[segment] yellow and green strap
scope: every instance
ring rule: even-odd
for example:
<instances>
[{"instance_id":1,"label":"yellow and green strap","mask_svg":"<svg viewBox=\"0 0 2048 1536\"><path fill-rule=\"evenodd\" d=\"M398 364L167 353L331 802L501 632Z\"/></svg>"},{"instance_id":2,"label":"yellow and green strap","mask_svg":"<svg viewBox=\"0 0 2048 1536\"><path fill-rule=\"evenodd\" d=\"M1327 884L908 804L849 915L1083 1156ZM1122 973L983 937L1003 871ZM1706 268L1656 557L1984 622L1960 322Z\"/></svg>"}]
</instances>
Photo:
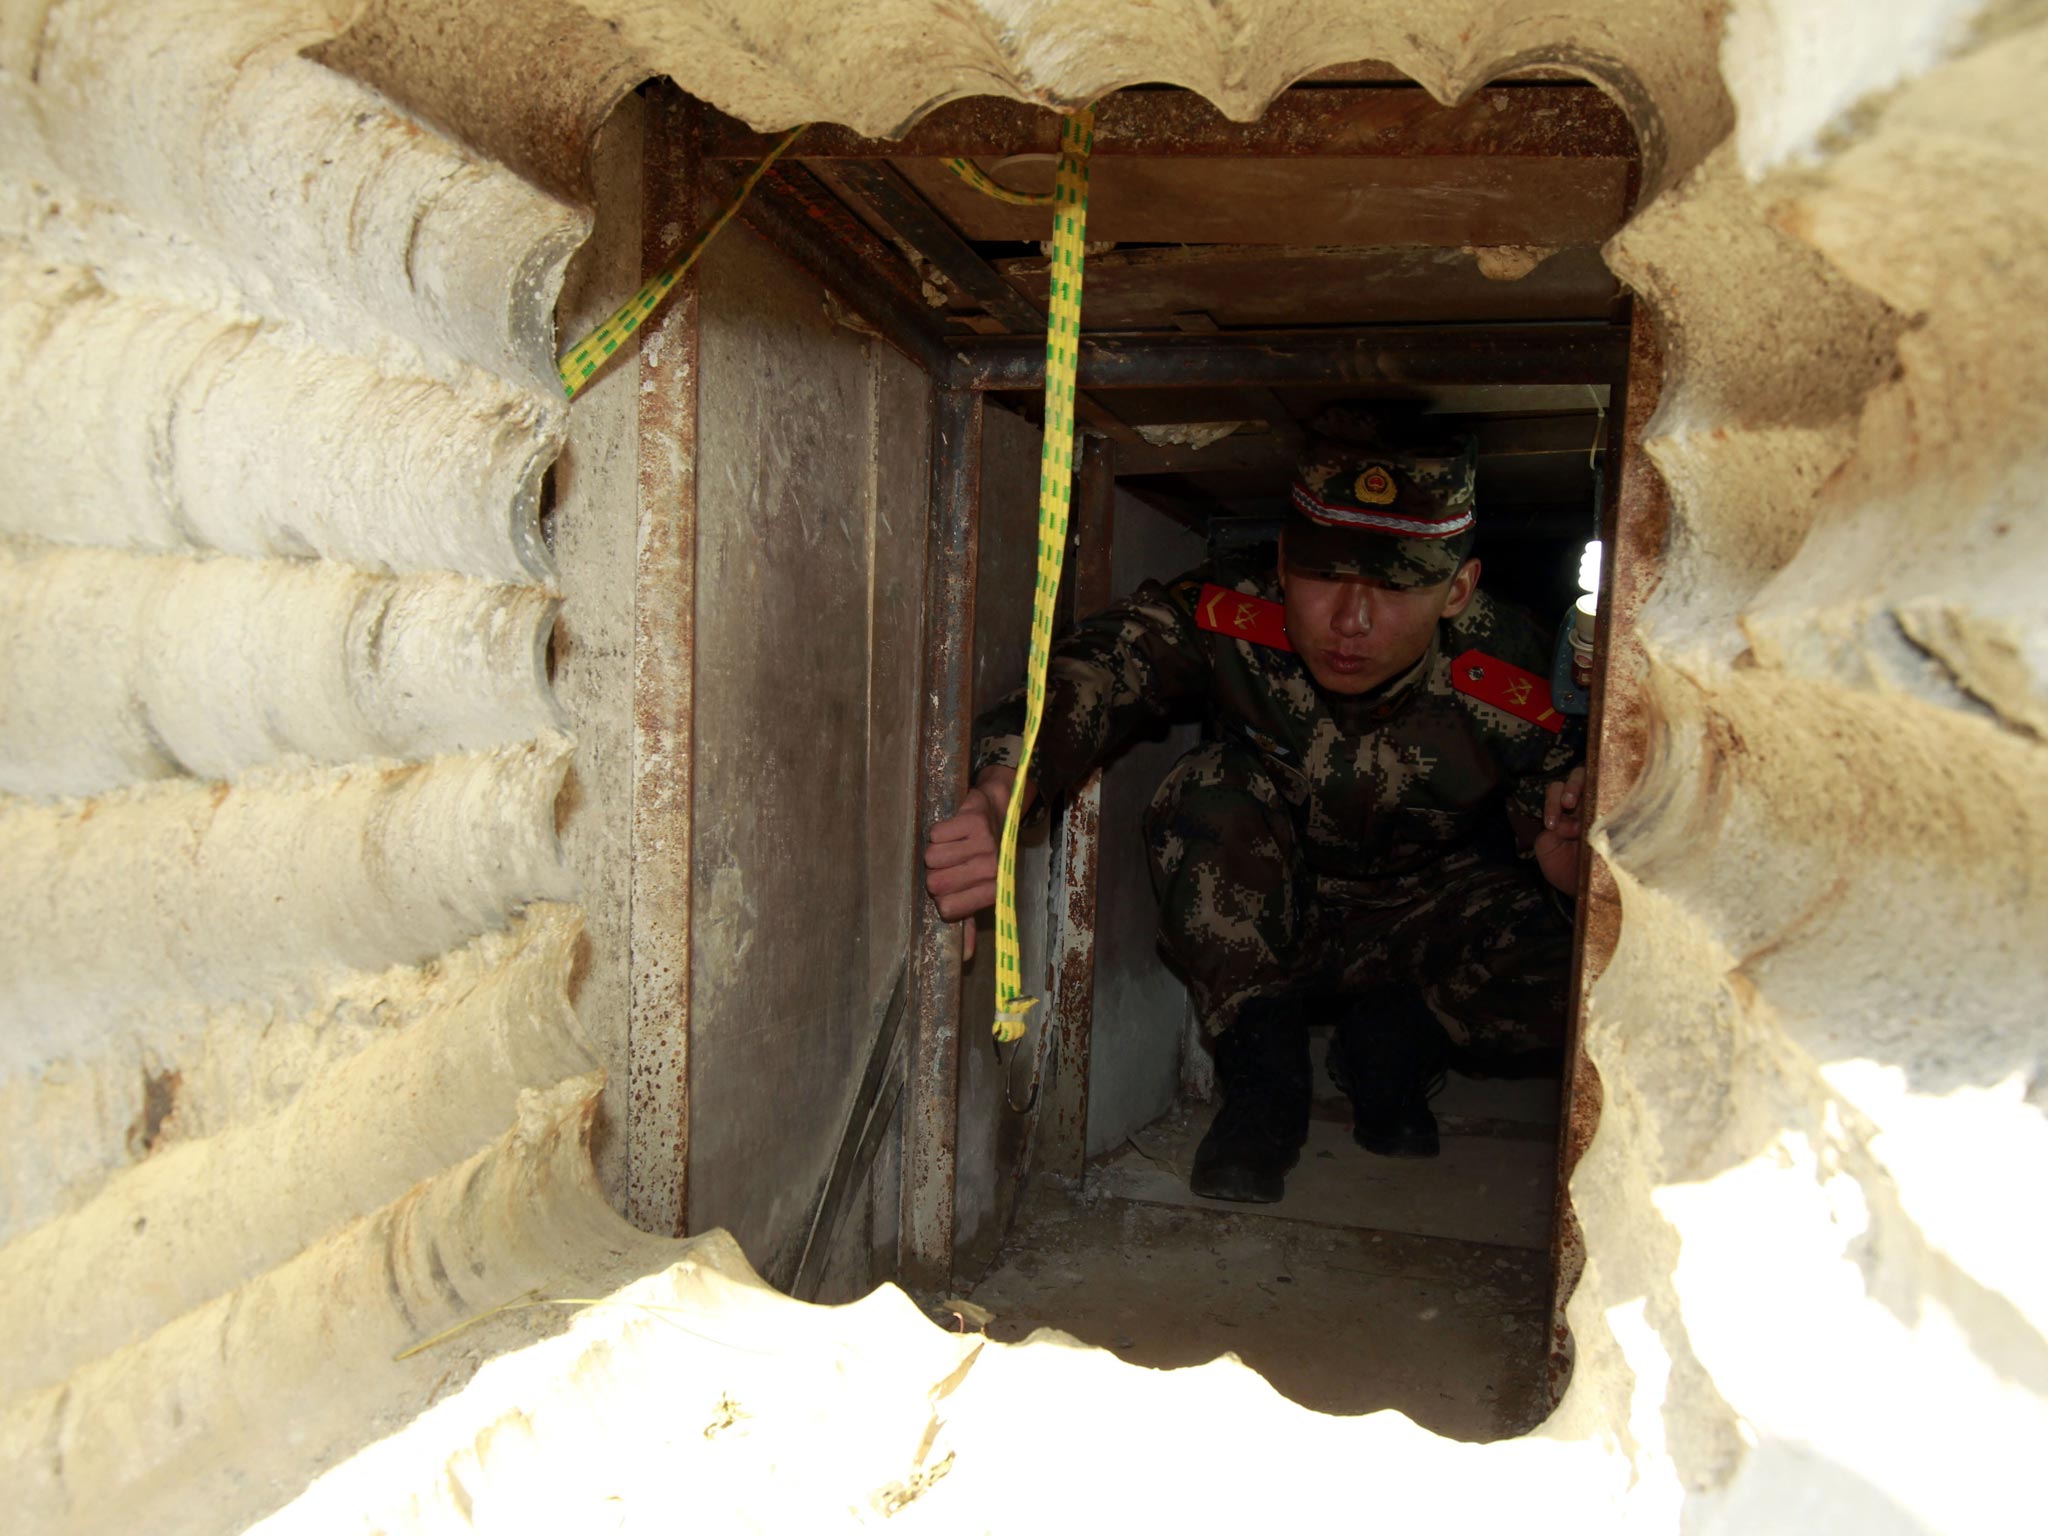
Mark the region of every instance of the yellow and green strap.
<instances>
[{"instance_id":1,"label":"yellow and green strap","mask_svg":"<svg viewBox=\"0 0 2048 1536\"><path fill-rule=\"evenodd\" d=\"M1058 191L1050 193L1032 193L1014 190L997 182L972 161L964 157L955 157L946 161L948 168L959 178L973 188L994 199L1017 206L1049 206L1055 203Z\"/></svg>"},{"instance_id":2,"label":"yellow and green strap","mask_svg":"<svg viewBox=\"0 0 2048 1536\"><path fill-rule=\"evenodd\" d=\"M1054 226L1048 329L1037 560L1026 681L1026 709L1021 755L1000 843L996 916L997 992L996 1039L1009 1042L1024 1034L1026 1013L1038 1000L1023 993L1016 895L1016 851L1032 759L1043 715L1050 647L1066 543L1074 465L1075 382L1080 334L1084 252L1093 112L1086 109L1065 120L1053 194Z\"/></svg>"},{"instance_id":3,"label":"yellow and green strap","mask_svg":"<svg viewBox=\"0 0 2048 1536\"><path fill-rule=\"evenodd\" d=\"M562 357L557 368L566 397L573 400L632 334L656 311L672 289L740 208L762 177L808 126L804 124L790 130L759 165L755 167L707 225L663 269L641 287L637 293Z\"/></svg>"}]
</instances>

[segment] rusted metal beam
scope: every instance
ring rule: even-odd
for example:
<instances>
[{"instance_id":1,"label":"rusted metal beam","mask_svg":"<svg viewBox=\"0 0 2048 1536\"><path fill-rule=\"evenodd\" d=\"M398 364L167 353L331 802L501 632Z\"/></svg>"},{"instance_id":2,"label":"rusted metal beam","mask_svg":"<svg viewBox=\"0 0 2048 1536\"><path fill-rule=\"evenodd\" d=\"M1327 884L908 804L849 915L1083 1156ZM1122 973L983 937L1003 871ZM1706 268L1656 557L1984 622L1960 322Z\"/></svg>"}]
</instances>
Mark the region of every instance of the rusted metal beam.
<instances>
[{"instance_id":1,"label":"rusted metal beam","mask_svg":"<svg viewBox=\"0 0 2048 1536\"><path fill-rule=\"evenodd\" d=\"M1084 336L1080 344L1077 385L1092 390L1259 386L1506 384L1609 384L1624 370L1628 330L1602 323L1536 322L1520 324L1362 327L1315 330L1233 332L1213 335L1160 332ZM1043 387L1044 344L1017 338L955 338L947 348L958 362L952 378L970 389L1024 391Z\"/></svg>"},{"instance_id":2,"label":"rusted metal beam","mask_svg":"<svg viewBox=\"0 0 2048 1536\"><path fill-rule=\"evenodd\" d=\"M929 373L942 378L952 364L940 327L928 312L850 254L849 248L809 210L783 190L764 181L741 208L738 219L818 280L879 336ZM720 182L720 191L732 185L729 177Z\"/></svg>"},{"instance_id":3,"label":"rusted metal beam","mask_svg":"<svg viewBox=\"0 0 2048 1536\"><path fill-rule=\"evenodd\" d=\"M689 1037L692 973L696 489L699 317L698 272L686 273L664 308L651 318L637 350L638 517L633 603L631 848L629 877L627 1216L644 1230L682 1236L687 1225L691 1098ZM669 260L677 243L675 222L695 219L703 203L699 105L666 88L650 94L646 107L641 189L642 275L651 276Z\"/></svg>"},{"instance_id":4,"label":"rusted metal beam","mask_svg":"<svg viewBox=\"0 0 2048 1536\"><path fill-rule=\"evenodd\" d=\"M1142 436L1106 405L1086 394L1078 394L1076 400L1076 417L1083 428L1121 445L1139 445L1144 443Z\"/></svg>"},{"instance_id":5,"label":"rusted metal beam","mask_svg":"<svg viewBox=\"0 0 2048 1536\"><path fill-rule=\"evenodd\" d=\"M1239 433L1198 448L1180 444L1153 444L1142 441L1118 452L1117 475L1196 474L1265 469L1290 465L1292 454L1291 442L1261 433Z\"/></svg>"},{"instance_id":6,"label":"rusted metal beam","mask_svg":"<svg viewBox=\"0 0 2048 1536\"><path fill-rule=\"evenodd\" d=\"M1649 713L1644 695L1647 666L1635 630L1637 615L1660 579L1670 508L1668 487L1642 447L1647 426L1662 396L1663 348L1647 306L1634 305L1628 373L1611 402L1620 426L1616 451L1610 455L1600 526L1603 550L1593 696L1588 725L1587 785L1580 817L1590 828L1605 807L1619 803L1640 773L1648 750ZM1589 844L1581 859L1559 1131L1557 1184L1552 1233L1552 1313L1548 1373L1553 1403L1561 1398L1569 1378L1573 1352L1565 1311L1586 1262L1583 1235L1569 1196L1570 1179L1597 1126L1603 1097L1600 1079L1582 1045L1586 995L1611 960L1619 941L1619 892L1605 863Z\"/></svg>"},{"instance_id":7,"label":"rusted metal beam","mask_svg":"<svg viewBox=\"0 0 2048 1536\"><path fill-rule=\"evenodd\" d=\"M1340 157L1516 156L1629 159L1637 153L1634 134L1623 111L1597 87L1565 86L1542 90L1492 87L1455 107L1445 107L1421 90L1327 88L1284 92L1255 123L1235 123L1200 95L1187 91L1124 91L1097 104L1093 156ZM1057 153L1061 114L1051 109L988 96L943 104L895 139L870 139L830 124L813 126L797 149L804 159L945 158ZM707 148L713 158L756 161L773 148L774 138L727 118L714 123Z\"/></svg>"},{"instance_id":8,"label":"rusted metal beam","mask_svg":"<svg viewBox=\"0 0 2048 1536\"><path fill-rule=\"evenodd\" d=\"M1601 446L1601 418L1591 411L1583 414L1492 418L1430 417L1430 424L1474 433L1481 461L1548 456L1582 458ZM1117 456L1118 475L1197 474L1261 469L1290 460L1298 440L1251 432L1236 433L1202 447L1147 443L1134 431L1139 440Z\"/></svg>"},{"instance_id":9,"label":"rusted metal beam","mask_svg":"<svg viewBox=\"0 0 2048 1536\"><path fill-rule=\"evenodd\" d=\"M1520 417L1441 417L1440 422L1475 434L1481 459L1503 459L1553 455L1583 457L1604 447L1605 421L1599 411Z\"/></svg>"},{"instance_id":10,"label":"rusted metal beam","mask_svg":"<svg viewBox=\"0 0 2048 1536\"><path fill-rule=\"evenodd\" d=\"M1046 327L1046 314L1002 277L937 213L888 165L880 162L854 160L836 167L836 181L866 202L898 234L928 260L951 283L1014 333L1043 335Z\"/></svg>"},{"instance_id":11,"label":"rusted metal beam","mask_svg":"<svg viewBox=\"0 0 2048 1536\"><path fill-rule=\"evenodd\" d=\"M1292 447L1298 447L1305 435L1287 407L1270 389L1256 388L1244 391L1244 397L1251 407L1248 418L1265 420L1270 433L1283 439ZM1177 329L1190 334L1220 334L1223 329L1210 314L1199 311L1175 313L1171 318Z\"/></svg>"},{"instance_id":12,"label":"rusted metal beam","mask_svg":"<svg viewBox=\"0 0 2048 1536\"><path fill-rule=\"evenodd\" d=\"M764 181L787 207L800 208L805 222L845 251L851 259L881 285L899 293L920 313L929 307L922 279L899 246L884 233L876 230L855 213L840 190L809 167L784 163L773 166Z\"/></svg>"},{"instance_id":13,"label":"rusted metal beam","mask_svg":"<svg viewBox=\"0 0 2048 1536\"><path fill-rule=\"evenodd\" d=\"M1384 88L1421 89L1412 78L1393 64L1379 60L1362 60L1326 66L1299 78L1297 86L1321 83L1372 83ZM1566 69L1550 66L1526 66L1499 77L1533 86L1557 83L1584 84L1583 77Z\"/></svg>"},{"instance_id":14,"label":"rusted metal beam","mask_svg":"<svg viewBox=\"0 0 2048 1536\"><path fill-rule=\"evenodd\" d=\"M834 166L831 180L848 194L865 201L879 221L920 254L961 293L981 305L989 320L1009 333L1044 335L1047 323L1045 312L1032 300L1018 291L886 164L848 160ZM1084 425L1117 442L1141 443L1142 439L1108 407L1084 394L1076 400L1076 414Z\"/></svg>"},{"instance_id":15,"label":"rusted metal beam","mask_svg":"<svg viewBox=\"0 0 2048 1536\"><path fill-rule=\"evenodd\" d=\"M1052 1076L1044 1109L1041 1167L1059 1176L1079 1179L1085 1169L1093 1020L1102 775L1098 768L1069 795L1061 815L1055 871L1054 922L1050 945L1053 971L1050 1015ZM1095 614L1113 600L1111 561L1117 448L1097 438L1084 446L1075 492L1072 604L1076 616Z\"/></svg>"},{"instance_id":16,"label":"rusted metal beam","mask_svg":"<svg viewBox=\"0 0 2048 1536\"><path fill-rule=\"evenodd\" d=\"M952 812L968 785L984 396L940 385L933 397L930 513L924 588L924 636L918 759L917 824L920 838ZM962 939L959 925L944 921L919 884L911 940L911 1026L904 1130L900 1264L906 1284L943 1287L952 1279L959 1107Z\"/></svg>"}]
</instances>

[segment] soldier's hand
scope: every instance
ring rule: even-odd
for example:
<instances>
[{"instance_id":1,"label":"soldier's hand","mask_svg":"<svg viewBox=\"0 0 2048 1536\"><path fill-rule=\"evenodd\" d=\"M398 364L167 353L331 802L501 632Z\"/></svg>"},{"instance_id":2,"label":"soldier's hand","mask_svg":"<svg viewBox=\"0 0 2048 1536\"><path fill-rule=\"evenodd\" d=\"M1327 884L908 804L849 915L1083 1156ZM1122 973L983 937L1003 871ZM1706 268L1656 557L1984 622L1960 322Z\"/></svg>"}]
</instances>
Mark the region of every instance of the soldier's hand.
<instances>
[{"instance_id":1,"label":"soldier's hand","mask_svg":"<svg viewBox=\"0 0 2048 1536\"><path fill-rule=\"evenodd\" d=\"M952 816L934 826L924 854L927 873L925 884L941 916L950 921L968 919L963 942L963 959L972 959L976 941L974 915L993 906L996 898L998 853L1002 822L1016 775L1013 769L989 767L963 798Z\"/></svg>"},{"instance_id":2,"label":"soldier's hand","mask_svg":"<svg viewBox=\"0 0 2048 1536\"><path fill-rule=\"evenodd\" d=\"M1582 831L1581 807L1585 789L1585 769L1582 765L1574 768L1565 780L1551 783L1546 789L1543 827L1534 840L1532 851L1541 872L1554 887L1569 894L1576 894Z\"/></svg>"}]
</instances>

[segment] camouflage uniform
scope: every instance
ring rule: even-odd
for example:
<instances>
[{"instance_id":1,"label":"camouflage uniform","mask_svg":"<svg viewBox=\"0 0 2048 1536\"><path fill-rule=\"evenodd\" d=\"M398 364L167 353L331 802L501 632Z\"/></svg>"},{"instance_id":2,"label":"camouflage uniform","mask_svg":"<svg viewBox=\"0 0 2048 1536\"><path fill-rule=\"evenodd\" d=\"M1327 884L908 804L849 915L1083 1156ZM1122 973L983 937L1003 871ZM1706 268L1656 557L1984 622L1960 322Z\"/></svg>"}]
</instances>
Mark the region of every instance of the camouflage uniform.
<instances>
[{"instance_id":1,"label":"camouflage uniform","mask_svg":"<svg viewBox=\"0 0 2048 1536\"><path fill-rule=\"evenodd\" d=\"M1337 993L1358 997L1393 981L1416 983L1468 1063L1479 1068L1561 1043L1570 942L1569 911L1532 863L1515 859L1504 806L1541 821L1545 784L1565 776L1581 754L1574 732L1555 733L1454 689L1451 663L1469 649L1547 675L1547 651L1531 626L1478 593L1407 674L1357 700L1323 693L1294 653L1201 628L1196 610L1206 583L1277 602L1276 574L1204 567L1164 585L1152 581L1056 642L1033 780L1055 800L1134 738L1177 716L1205 712L1214 738L1182 759L1158 789L1144 830L1161 907L1161 945L1189 984L1206 1028L1221 1033L1252 998ZM978 721L974 768L1017 762L1023 707L1020 693ZM1444 580L1439 552L1400 540L1416 585Z\"/></svg>"}]
</instances>

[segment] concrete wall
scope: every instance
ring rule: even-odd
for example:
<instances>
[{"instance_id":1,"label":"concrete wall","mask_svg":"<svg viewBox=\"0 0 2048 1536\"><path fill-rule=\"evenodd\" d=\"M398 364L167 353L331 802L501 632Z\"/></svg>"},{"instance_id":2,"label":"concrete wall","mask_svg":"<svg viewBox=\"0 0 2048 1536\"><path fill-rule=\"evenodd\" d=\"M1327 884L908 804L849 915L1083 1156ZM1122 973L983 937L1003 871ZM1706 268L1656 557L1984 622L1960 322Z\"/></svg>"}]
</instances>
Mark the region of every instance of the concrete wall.
<instances>
[{"instance_id":1,"label":"concrete wall","mask_svg":"<svg viewBox=\"0 0 2048 1536\"><path fill-rule=\"evenodd\" d=\"M1185 988L1165 965L1156 948L1157 912L1142 835L1143 812L1170 766L1198 741L1198 725L1173 726L1161 740L1137 742L1105 771L1100 856L1093 1049L1086 1140L1090 1156L1114 1147L1170 1107L1179 1085L1188 1011ZM1119 494L1113 517L1112 583L1120 595L1147 578L1167 579L1198 564L1206 553L1202 539L1128 494Z\"/></svg>"},{"instance_id":2,"label":"concrete wall","mask_svg":"<svg viewBox=\"0 0 2048 1536\"><path fill-rule=\"evenodd\" d=\"M0 1462L9 1467L10 1523L32 1530L105 1530L136 1515L165 1530L230 1529L291 1496L307 1474L464 1381L482 1357L560 1326L544 1309L491 1315L455 1348L400 1358L408 1347L526 1295L600 1291L681 1251L631 1229L606 1206L589 1154L602 1065L567 998L583 920L557 838L557 801L574 750L543 660L562 590L534 517L541 471L561 446L566 413L551 371L553 294L587 218L299 54L325 18L286 5L15 6L0 27L0 245L10 493L0 514L0 860L14 889L0 942Z\"/></svg>"}]
</instances>

